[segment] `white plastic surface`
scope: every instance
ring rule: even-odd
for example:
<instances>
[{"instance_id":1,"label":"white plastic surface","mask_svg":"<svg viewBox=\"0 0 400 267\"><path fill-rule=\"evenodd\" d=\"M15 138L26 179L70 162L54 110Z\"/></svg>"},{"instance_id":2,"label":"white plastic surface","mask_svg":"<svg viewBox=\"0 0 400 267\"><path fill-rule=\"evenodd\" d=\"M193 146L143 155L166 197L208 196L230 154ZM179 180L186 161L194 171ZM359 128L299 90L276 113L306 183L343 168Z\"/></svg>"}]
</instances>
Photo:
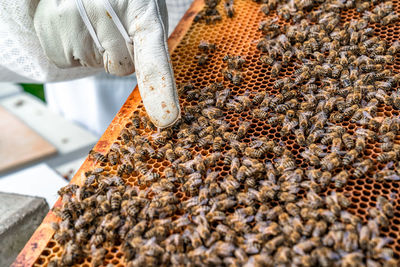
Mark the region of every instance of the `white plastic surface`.
<instances>
[{"instance_id":1,"label":"white plastic surface","mask_svg":"<svg viewBox=\"0 0 400 267\"><path fill-rule=\"evenodd\" d=\"M4 82L0 82L0 98L1 98L19 93L22 91L22 87L16 84Z\"/></svg>"},{"instance_id":2,"label":"white plastic surface","mask_svg":"<svg viewBox=\"0 0 400 267\"><path fill-rule=\"evenodd\" d=\"M62 187L69 183L59 175L45 164L39 164L29 168L0 178L0 192L13 193L34 196L44 197L51 208L55 203L58 198L57 191Z\"/></svg>"}]
</instances>

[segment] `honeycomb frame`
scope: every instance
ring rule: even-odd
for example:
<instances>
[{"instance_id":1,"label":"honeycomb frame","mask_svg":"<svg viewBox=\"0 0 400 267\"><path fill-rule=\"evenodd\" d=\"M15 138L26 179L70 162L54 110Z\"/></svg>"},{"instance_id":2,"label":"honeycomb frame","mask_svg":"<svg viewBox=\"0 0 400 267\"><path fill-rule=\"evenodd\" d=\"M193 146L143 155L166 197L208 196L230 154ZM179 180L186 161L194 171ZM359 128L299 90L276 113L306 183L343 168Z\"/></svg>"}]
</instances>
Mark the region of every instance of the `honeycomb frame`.
<instances>
[{"instance_id":1,"label":"honeycomb frame","mask_svg":"<svg viewBox=\"0 0 400 267\"><path fill-rule=\"evenodd\" d=\"M250 0L235 0L235 6L237 13L233 19L226 18L221 6L218 7L223 17L222 21L212 25L207 25L203 23L192 23L194 16L203 8L204 4L202 0L195 0L170 38L168 42L175 74L177 85L189 82L200 88L215 82L222 82L236 94L243 94L247 91L253 91L265 90L273 95L279 92L273 86L276 80L293 74L294 70L293 64L283 67L278 77L270 77L271 67L263 66L259 59L261 53L255 48L258 39L262 37L262 33L256 29L259 22L267 18L259 9L259 4ZM367 207L376 205L376 195L388 196L393 193L398 194L400 190L400 181L378 182L372 179L374 172L383 168L383 164L378 163L363 177L357 179L352 175L344 188L337 189L332 183L327 191L321 194L326 195L333 191L342 192L351 199L352 205L348 210L352 213L358 215L366 221ZM51 241L54 231L51 227L51 222L58 220L51 210L12 266L29 266L46 264L51 255L62 253L55 243ZM253 117L249 111L245 111L240 114L233 111L226 111L223 116L229 120L234 131L238 129L239 124L243 119L253 122L249 134L253 136L265 136L283 142L293 153L296 158L297 165L303 168L307 168L307 162L299 156L305 148L298 145L294 134L283 136L279 134L280 126L273 127L262 121ZM137 110L143 110L138 90L136 87L95 147L96 152L107 153L111 145L118 137L119 133L129 122L131 114ZM244 83L236 87L222 77L221 70L224 66L222 59L227 53L244 56L247 62L244 67ZM396 241L390 244L394 251L396 260L400 258L400 198L396 197L394 204L395 212L395 217L391 219L389 227L381 229L383 235L391 237ZM376 34L387 40L389 44L396 40L400 39L400 21L388 26L372 24ZM210 54L210 60L203 66L198 66L196 56L200 55L197 45L202 40L217 44L217 50ZM375 163L378 155L382 152L379 142L368 143L362 157L373 159ZM83 182L84 172L94 167L94 162L87 158L71 182L79 184ZM112 248L106 256L105 264L110 263L120 267L122 255L117 248ZM380 103L377 113L378 117L399 116L400 111ZM361 15L351 8L341 14L343 22L358 18ZM338 125L344 126L350 133L354 133L359 126L346 120ZM400 72L400 58L397 54L394 63L389 65L395 73ZM223 176L229 171L219 161L216 169L221 171ZM400 14L400 0L392 0L395 10ZM190 102L181 100L182 107L196 104L195 100ZM353 167L345 167L349 172L353 174ZM267 158L273 161L274 155L268 154ZM268 17L277 16L274 10ZM396 143L400 143L400 136L396 136ZM207 150L202 149L200 154L205 155ZM54 206L59 207L61 203L60 199ZM283 25L288 23L279 20ZM162 168L162 164L157 166Z\"/></svg>"},{"instance_id":2,"label":"honeycomb frame","mask_svg":"<svg viewBox=\"0 0 400 267\"><path fill-rule=\"evenodd\" d=\"M50 241L55 232L50 223L59 221L55 213L51 209L19 254L11 266L14 267L39 265L41 264L35 264L39 259L42 254L47 254L46 246L50 245L50 249L55 253L60 253L51 248L52 244ZM127 123L129 123L131 115L141 104L141 97L137 86L136 86L125 102L104 133L96 144L93 149L101 153L106 153L117 138L120 132ZM171 53L177 46L188 30L195 16L204 6L203 0L194 0L192 4L168 39L168 48ZM94 165L92 160L87 157L70 182L74 184L82 184L84 180L84 173L88 170L92 169ZM61 207L61 198L60 197L52 208Z\"/></svg>"}]
</instances>

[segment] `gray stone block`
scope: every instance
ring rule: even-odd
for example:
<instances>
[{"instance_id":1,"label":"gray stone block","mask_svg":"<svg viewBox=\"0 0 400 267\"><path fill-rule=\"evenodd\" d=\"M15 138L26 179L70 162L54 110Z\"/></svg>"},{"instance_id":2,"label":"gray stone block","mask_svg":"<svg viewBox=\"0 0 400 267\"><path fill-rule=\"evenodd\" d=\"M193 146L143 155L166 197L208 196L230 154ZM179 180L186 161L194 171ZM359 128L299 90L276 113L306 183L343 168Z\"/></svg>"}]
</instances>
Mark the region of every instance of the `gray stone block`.
<instances>
[{"instance_id":1,"label":"gray stone block","mask_svg":"<svg viewBox=\"0 0 400 267\"><path fill-rule=\"evenodd\" d=\"M39 226L46 215L49 209L48 205L44 198L27 196L0 192L0 266L9 266L15 259L38 226Z\"/></svg>"}]
</instances>

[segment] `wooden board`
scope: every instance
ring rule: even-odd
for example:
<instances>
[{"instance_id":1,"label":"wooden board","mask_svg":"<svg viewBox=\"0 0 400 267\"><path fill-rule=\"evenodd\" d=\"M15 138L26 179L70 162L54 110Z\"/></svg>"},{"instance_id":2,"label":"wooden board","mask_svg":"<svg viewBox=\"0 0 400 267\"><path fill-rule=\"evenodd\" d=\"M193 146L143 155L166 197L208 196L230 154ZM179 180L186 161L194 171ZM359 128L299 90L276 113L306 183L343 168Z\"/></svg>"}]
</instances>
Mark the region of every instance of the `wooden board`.
<instances>
[{"instance_id":1,"label":"wooden board","mask_svg":"<svg viewBox=\"0 0 400 267\"><path fill-rule=\"evenodd\" d=\"M0 106L0 173L46 157L56 153L57 152L56 148L44 139L13 115Z\"/></svg>"}]
</instances>

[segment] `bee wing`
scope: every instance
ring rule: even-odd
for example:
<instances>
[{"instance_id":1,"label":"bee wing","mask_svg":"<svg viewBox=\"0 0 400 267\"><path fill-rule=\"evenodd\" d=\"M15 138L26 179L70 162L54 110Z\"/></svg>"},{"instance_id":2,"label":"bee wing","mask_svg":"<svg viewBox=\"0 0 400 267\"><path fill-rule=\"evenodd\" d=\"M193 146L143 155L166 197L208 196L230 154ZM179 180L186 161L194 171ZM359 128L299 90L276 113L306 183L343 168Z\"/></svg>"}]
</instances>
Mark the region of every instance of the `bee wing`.
<instances>
[{"instance_id":1,"label":"bee wing","mask_svg":"<svg viewBox=\"0 0 400 267\"><path fill-rule=\"evenodd\" d=\"M392 168L394 166L394 162L392 161L390 161L390 163L389 161L383 169L384 170L386 170Z\"/></svg>"},{"instance_id":2,"label":"bee wing","mask_svg":"<svg viewBox=\"0 0 400 267\"><path fill-rule=\"evenodd\" d=\"M121 146L117 143L113 143L110 148L110 150L113 150L118 151L120 147Z\"/></svg>"},{"instance_id":3,"label":"bee wing","mask_svg":"<svg viewBox=\"0 0 400 267\"><path fill-rule=\"evenodd\" d=\"M369 119L373 119L373 118L370 114L369 112L365 111L363 111L363 115L367 118Z\"/></svg>"},{"instance_id":4,"label":"bee wing","mask_svg":"<svg viewBox=\"0 0 400 267\"><path fill-rule=\"evenodd\" d=\"M344 151L338 150L334 152L337 153L337 154L342 156L347 154L347 151Z\"/></svg>"},{"instance_id":5,"label":"bee wing","mask_svg":"<svg viewBox=\"0 0 400 267\"><path fill-rule=\"evenodd\" d=\"M252 142L255 144L251 147L253 148L257 148L262 147L260 146L264 143L260 140L256 140Z\"/></svg>"},{"instance_id":6,"label":"bee wing","mask_svg":"<svg viewBox=\"0 0 400 267\"><path fill-rule=\"evenodd\" d=\"M385 180L394 181L398 181L400 180L400 176L395 174L391 174L393 175L385 176L384 178Z\"/></svg>"},{"instance_id":7,"label":"bee wing","mask_svg":"<svg viewBox=\"0 0 400 267\"><path fill-rule=\"evenodd\" d=\"M359 136L367 137L368 135L366 131L366 129L360 128L358 129L357 129L355 133L357 134L355 135L361 135Z\"/></svg>"},{"instance_id":8,"label":"bee wing","mask_svg":"<svg viewBox=\"0 0 400 267\"><path fill-rule=\"evenodd\" d=\"M136 152L136 148L132 146L128 146L127 149L131 154L134 154Z\"/></svg>"},{"instance_id":9,"label":"bee wing","mask_svg":"<svg viewBox=\"0 0 400 267\"><path fill-rule=\"evenodd\" d=\"M318 156L321 157L325 157L330 154L326 152L322 152L321 154L320 152Z\"/></svg>"}]
</instances>

